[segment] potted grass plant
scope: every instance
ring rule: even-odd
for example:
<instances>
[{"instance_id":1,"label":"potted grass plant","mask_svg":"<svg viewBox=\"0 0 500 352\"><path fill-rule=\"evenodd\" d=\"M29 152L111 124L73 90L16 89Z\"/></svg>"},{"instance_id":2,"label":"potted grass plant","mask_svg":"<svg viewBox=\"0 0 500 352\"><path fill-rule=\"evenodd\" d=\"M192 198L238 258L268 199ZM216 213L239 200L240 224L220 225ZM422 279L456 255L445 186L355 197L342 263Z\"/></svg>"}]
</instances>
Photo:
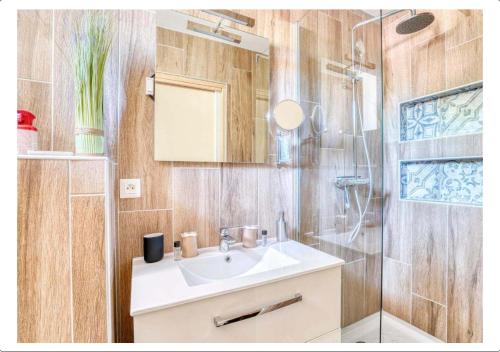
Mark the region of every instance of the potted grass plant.
<instances>
[{"instance_id":1,"label":"potted grass plant","mask_svg":"<svg viewBox=\"0 0 500 352\"><path fill-rule=\"evenodd\" d=\"M74 96L75 104L75 153L82 155L103 155L105 146L104 127L104 78L105 68L113 37L113 31L110 16L101 11L87 11L83 17L76 23L74 34L73 61L75 92Z\"/></svg>"}]
</instances>

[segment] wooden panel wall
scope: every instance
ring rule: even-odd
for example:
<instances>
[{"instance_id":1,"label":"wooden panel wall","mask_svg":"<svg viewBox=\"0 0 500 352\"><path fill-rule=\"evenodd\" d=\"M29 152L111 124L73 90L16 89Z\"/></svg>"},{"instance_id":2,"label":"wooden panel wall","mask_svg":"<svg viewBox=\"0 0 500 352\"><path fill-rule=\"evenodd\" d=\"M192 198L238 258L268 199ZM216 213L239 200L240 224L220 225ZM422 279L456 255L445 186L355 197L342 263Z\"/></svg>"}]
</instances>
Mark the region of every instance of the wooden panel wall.
<instances>
[{"instance_id":1,"label":"wooden panel wall","mask_svg":"<svg viewBox=\"0 0 500 352\"><path fill-rule=\"evenodd\" d=\"M68 189L69 182L68 161L57 161L19 160L18 165L18 342L72 342L72 335L70 269L70 249Z\"/></svg>"},{"instance_id":2,"label":"wooden panel wall","mask_svg":"<svg viewBox=\"0 0 500 352\"><path fill-rule=\"evenodd\" d=\"M107 342L106 280L104 242L105 237L104 182L87 176L87 182L81 182L86 175L98 174L104 177L104 161L33 160L22 159L18 161L18 342ZM70 186L80 182L80 187Z\"/></svg>"},{"instance_id":3,"label":"wooden panel wall","mask_svg":"<svg viewBox=\"0 0 500 352\"><path fill-rule=\"evenodd\" d=\"M133 341L132 322L128 311L131 258L142 254L141 236L146 232L161 231L166 234L166 249L171 248L174 237L182 231L195 228L200 234L200 246L215 245L218 241L218 228L222 225L258 224L272 231L279 211L283 209L294 235L294 167L277 168L275 164L274 128L270 128L268 141L269 163L241 165L234 164L154 162L153 157L153 101L144 95L145 78L155 72L156 38L155 14L151 11L110 11L114 24L115 36L106 72L105 106L106 120L107 153L113 161L111 169L115 171L115 196L119 178L141 178L142 198L116 200L117 256L117 340L121 342ZM65 10L27 11L18 11L19 51L24 54L19 56L18 107L33 110L38 118L36 124L40 129L41 149L73 151L73 107L69 31L76 19L81 18L82 12ZM302 11L274 10L241 10L240 12L256 19L256 25L252 28L234 24L230 25L270 39L270 110L281 100L294 97L295 63L291 45L290 18L299 16ZM207 66L197 65L190 61L167 68L173 72L187 69L206 70ZM170 57L180 54L176 43L164 48ZM186 197L197 187L204 190L195 199ZM216 18L197 11L189 11L194 14L216 22ZM232 60L231 64L240 67L246 60ZM75 178L81 171L74 169ZM84 185L74 184L77 190ZM221 62L223 72L226 62Z\"/></svg>"},{"instance_id":4,"label":"wooden panel wall","mask_svg":"<svg viewBox=\"0 0 500 352\"><path fill-rule=\"evenodd\" d=\"M436 17L434 23L424 30L411 35L401 36L394 31L399 16L385 20L383 25L384 69L384 192L384 305L385 310L409 322L444 341L453 342L482 342L482 209L462 206L407 203L399 201L398 159L475 156L482 155L482 135L452 137L440 140L415 141L403 144L399 143L399 121L398 106L399 102L482 79L482 11L430 10Z\"/></svg>"}]
</instances>

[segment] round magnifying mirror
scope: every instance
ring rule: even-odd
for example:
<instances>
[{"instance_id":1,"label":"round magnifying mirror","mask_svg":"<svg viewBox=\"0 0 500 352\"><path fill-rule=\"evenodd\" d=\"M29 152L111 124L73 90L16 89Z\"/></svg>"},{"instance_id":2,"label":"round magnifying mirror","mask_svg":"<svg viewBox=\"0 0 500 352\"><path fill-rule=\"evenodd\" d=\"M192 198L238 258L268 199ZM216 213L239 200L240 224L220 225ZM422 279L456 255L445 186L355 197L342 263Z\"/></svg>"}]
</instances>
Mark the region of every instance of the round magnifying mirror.
<instances>
[{"instance_id":1,"label":"round magnifying mirror","mask_svg":"<svg viewBox=\"0 0 500 352\"><path fill-rule=\"evenodd\" d=\"M285 130L293 130L297 128L301 125L304 120L304 113L300 105L296 101L287 99L282 101L275 107L274 112L274 118L279 127Z\"/></svg>"}]
</instances>

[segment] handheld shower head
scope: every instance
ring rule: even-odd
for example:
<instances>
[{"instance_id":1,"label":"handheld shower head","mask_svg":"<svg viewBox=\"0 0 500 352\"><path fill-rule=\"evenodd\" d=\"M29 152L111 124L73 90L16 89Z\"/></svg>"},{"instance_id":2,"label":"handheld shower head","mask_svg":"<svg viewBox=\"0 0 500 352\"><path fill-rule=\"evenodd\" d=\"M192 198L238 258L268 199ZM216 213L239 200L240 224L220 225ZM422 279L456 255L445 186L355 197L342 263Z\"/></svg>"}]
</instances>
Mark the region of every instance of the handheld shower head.
<instances>
[{"instance_id":1,"label":"handheld shower head","mask_svg":"<svg viewBox=\"0 0 500 352\"><path fill-rule=\"evenodd\" d=\"M411 34L421 30L429 26L433 22L435 18L433 14L429 12L424 12L417 14L413 10L411 16L405 19L396 26L396 32L399 34Z\"/></svg>"}]
</instances>

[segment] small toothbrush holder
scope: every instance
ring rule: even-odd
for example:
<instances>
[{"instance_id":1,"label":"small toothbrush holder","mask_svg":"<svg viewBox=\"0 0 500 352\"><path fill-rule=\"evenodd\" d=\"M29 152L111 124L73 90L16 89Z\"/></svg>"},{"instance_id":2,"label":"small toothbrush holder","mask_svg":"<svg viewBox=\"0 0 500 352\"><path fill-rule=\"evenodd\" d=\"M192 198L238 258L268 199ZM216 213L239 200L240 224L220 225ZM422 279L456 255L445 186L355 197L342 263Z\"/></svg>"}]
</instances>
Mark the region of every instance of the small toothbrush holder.
<instances>
[{"instance_id":1,"label":"small toothbrush holder","mask_svg":"<svg viewBox=\"0 0 500 352\"><path fill-rule=\"evenodd\" d=\"M181 234L181 245L182 257L187 258L189 258L194 257L198 255L197 236L197 232L186 232Z\"/></svg>"},{"instance_id":2,"label":"small toothbrush holder","mask_svg":"<svg viewBox=\"0 0 500 352\"><path fill-rule=\"evenodd\" d=\"M258 236L259 228L258 226L245 226L243 230L242 241L243 247L249 248L253 248L257 246L257 240Z\"/></svg>"}]
</instances>

